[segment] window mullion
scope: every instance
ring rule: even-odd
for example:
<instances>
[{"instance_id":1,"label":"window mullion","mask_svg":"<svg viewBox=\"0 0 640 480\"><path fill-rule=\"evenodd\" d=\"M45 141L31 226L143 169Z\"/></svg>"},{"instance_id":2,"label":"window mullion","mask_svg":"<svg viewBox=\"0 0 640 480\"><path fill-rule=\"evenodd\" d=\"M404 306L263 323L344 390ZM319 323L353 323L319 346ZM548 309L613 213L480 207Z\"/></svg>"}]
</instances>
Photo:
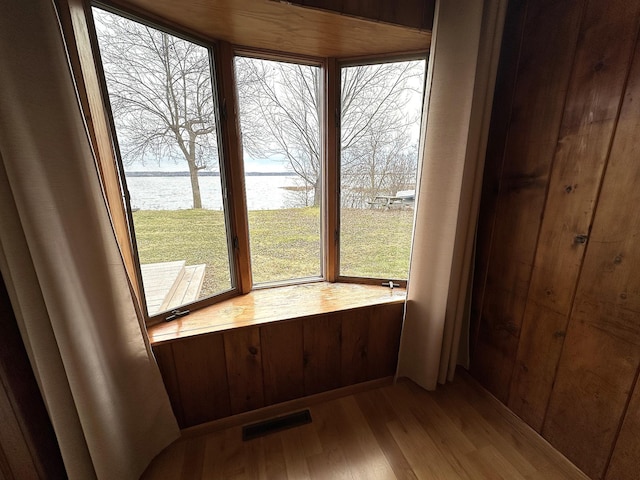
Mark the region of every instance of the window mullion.
<instances>
[{"instance_id":1,"label":"window mullion","mask_svg":"<svg viewBox=\"0 0 640 480\"><path fill-rule=\"evenodd\" d=\"M338 169L339 129L338 123L339 115L340 69L335 58L328 58L325 64L324 116L322 121L323 127L323 151L324 167L323 190L324 206L323 233L324 263L323 267L325 280L335 282L338 276L339 228L338 222L339 218L338 212L339 204L339 173Z\"/></svg>"},{"instance_id":2,"label":"window mullion","mask_svg":"<svg viewBox=\"0 0 640 480\"><path fill-rule=\"evenodd\" d=\"M225 170L228 174L225 180L229 198L231 230L233 239L236 277L237 287L241 293L247 293L252 290L253 284L251 264L248 221L245 188L241 138L239 122L239 112L234 73L234 54L232 46L226 42L220 42L217 57L217 70L221 104L224 111L222 122L223 161Z\"/></svg>"}]
</instances>

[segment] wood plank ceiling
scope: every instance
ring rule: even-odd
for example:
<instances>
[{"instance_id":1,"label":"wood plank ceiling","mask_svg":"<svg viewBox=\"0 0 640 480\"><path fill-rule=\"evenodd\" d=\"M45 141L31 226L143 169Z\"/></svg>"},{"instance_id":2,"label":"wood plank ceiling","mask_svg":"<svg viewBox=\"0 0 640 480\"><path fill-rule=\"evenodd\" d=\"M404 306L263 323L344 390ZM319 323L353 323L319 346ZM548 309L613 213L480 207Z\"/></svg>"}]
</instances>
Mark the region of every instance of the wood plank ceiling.
<instances>
[{"instance_id":1,"label":"wood plank ceiling","mask_svg":"<svg viewBox=\"0 0 640 480\"><path fill-rule=\"evenodd\" d=\"M145 14L152 19L157 19L209 38L222 40L235 45L316 57L346 58L420 51L425 51L429 48L431 36L430 28L433 20L432 1L412 1L390 10L385 0L372 1L364 8L345 10L343 14L322 10L323 2L313 2L315 9L268 0L187 0L179 2L172 0L115 0L110 3L131 11ZM411 20L414 8L419 22ZM351 15L373 19L368 21Z\"/></svg>"}]
</instances>

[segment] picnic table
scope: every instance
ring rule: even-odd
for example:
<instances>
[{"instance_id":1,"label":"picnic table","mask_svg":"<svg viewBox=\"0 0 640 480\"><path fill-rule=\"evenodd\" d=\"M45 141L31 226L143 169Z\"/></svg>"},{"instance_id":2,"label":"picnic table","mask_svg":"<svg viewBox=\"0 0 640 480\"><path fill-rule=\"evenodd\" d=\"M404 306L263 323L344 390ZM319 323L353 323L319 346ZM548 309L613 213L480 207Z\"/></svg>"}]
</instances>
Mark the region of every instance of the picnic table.
<instances>
[{"instance_id":1,"label":"picnic table","mask_svg":"<svg viewBox=\"0 0 640 480\"><path fill-rule=\"evenodd\" d=\"M394 195L378 195L371 201L367 202L373 207L383 208L388 210L393 207L413 207L415 200L415 190L407 190L405 191L399 191Z\"/></svg>"}]
</instances>

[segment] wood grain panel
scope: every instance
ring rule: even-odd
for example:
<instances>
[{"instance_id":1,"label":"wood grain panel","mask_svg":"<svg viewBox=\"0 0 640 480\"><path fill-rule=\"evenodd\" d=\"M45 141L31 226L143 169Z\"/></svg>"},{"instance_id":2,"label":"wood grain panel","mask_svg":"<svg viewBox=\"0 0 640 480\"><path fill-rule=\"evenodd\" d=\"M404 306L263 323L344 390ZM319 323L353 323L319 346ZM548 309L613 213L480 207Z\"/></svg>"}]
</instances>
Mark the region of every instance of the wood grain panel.
<instances>
[{"instance_id":1,"label":"wood grain panel","mask_svg":"<svg viewBox=\"0 0 640 480\"><path fill-rule=\"evenodd\" d=\"M149 334L152 345L183 338L248 326L254 326L262 324L360 308L390 303L403 304L406 296L406 290L397 288L392 290L381 286L320 282L270 289L255 290L245 295L235 297L193 312L174 321L160 323L149 328Z\"/></svg>"},{"instance_id":2,"label":"wood grain panel","mask_svg":"<svg viewBox=\"0 0 640 480\"><path fill-rule=\"evenodd\" d=\"M6 479L21 478L38 480L39 476L37 467L33 461L27 440L21 431L19 419L14 413L12 404L6 391L4 384L0 381L0 424L2 427L0 430L0 451L4 460L1 472L6 471Z\"/></svg>"},{"instance_id":3,"label":"wood grain panel","mask_svg":"<svg viewBox=\"0 0 640 480\"><path fill-rule=\"evenodd\" d=\"M538 303L561 314L568 314L584 251L583 245L575 242L576 235L588 234L605 164L607 158L628 73L638 27L639 3L625 0L616 0L605 2L590 2L586 11L567 96L560 136L558 142L536 257L529 297ZM607 38L616 38L615 42L602 41Z\"/></svg>"},{"instance_id":4,"label":"wood grain panel","mask_svg":"<svg viewBox=\"0 0 640 480\"><path fill-rule=\"evenodd\" d=\"M323 402L311 401L301 408L309 408L314 422L248 442L240 440L240 421L226 429L204 431L199 435L182 438L157 456L141 478L148 480L169 478L174 480L271 478L284 479L319 479L414 480L419 479L478 480L496 479L513 480L588 480L585 476L541 438L465 375L461 374L451 383L441 386L434 392L426 392L408 380Z\"/></svg>"},{"instance_id":5,"label":"wood grain panel","mask_svg":"<svg viewBox=\"0 0 640 480\"><path fill-rule=\"evenodd\" d=\"M527 306L518 348L518 358L512 381L508 405L515 413L537 431L541 431L545 416L547 406L555 378L557 367L565 337L568 318L531 300Z\"/></svg>"},{"instance_id":6,"label":"wood grain panel","mask_svg":"<svg viewBox=\"0 0 640 480\"><path fill-rule=\"evenodd\" d=\"M510 458L512 464L520 470L534 468L541 473L528 475L527 479L551 480L564 480L578 474L582 479L587 477L561 455L555 459L549 458L545 453L548 448L552 448L549 443L535 433L514 415L506 410L485 390L473 382L465 381L454 381L452 388L437 397L437 401L441 408L447 410L452 409L456 414L453 418L455 424L470 432L468 438L479 446L494 444L502 454ZM466 373L459 371L459 377L464 378ZM527 440L533 433L535 442Z\"/></svg>"},{"instance_id":7,"label":"wood grain panel","mask_svg":"<svg viewBox=\"0 0 640 480\"><path fill-rule=\"evenodd\" d=\"M432 30L435 2L432 0L405 0L401 2L390 2L386 0L346 0L342 1L334 0L292 0L291 4L327 10L348 15L420 29L427 30Z\"/></svg>"},{"instance_id":8,"label":"wood grain panel","mask_svg":"<svg viewBox=\"0 0 640 480\"><path fill-rule=\"evenodd\" d=\"M360 409L367 418L374 418L378 420L374 422L370 422L370 426L377 442L385 452L394 473L399 480L416 480L418 479L407 459L389 429L389 425L393 422L397 422L397 416L388 398L384 395L380 396L376 395L372 392L365 392L356 396L356 400Z\"/></svg>"},{"instance_id":9,"label":"wood grain panel","mask_svg":"<svg viewBox=\"0 0 640 480\"><path fill-rule=\"evenodd\" d=\"M306 395L322 392L339 387L341 378L341 316L337 314L327 314L303 320L304 356L304 390Z\"/></svg>"},{"instance_id":10,"label":"wood grain panel","mask_svg":"<svg viewBox=\"0 0 640 480\"><path fill-rule=\"evenodd\" d=\"M153 352L157 363L175 416L180 426L185 425L183 411L180 396L180 392L177 373L176 372L176 365L174 360L172 344L153 346Z\"/></svg>"},{"instance_id":11,"label":"wood grain panel","mask_svg":"<svg viewBox=\"0 0 640 480\"><path fill-rule=\"evenodd\" d=\"M595 302L581 300L577 304L572 315L542 431L543 436L592 478L601 478L622 418L640 360L640 335L638 327L638 313L621 309ZM635 329L635 335L627 336Z\"/></svg>"},{"instance_id":12,"label":"wood grain panel","mask_svg":"<svg viewBox=\"0 0 640 480\"><path fill-rule=\"evenodd\" d=\"M545 436L589 475L595 478L602 477L640 363L640 278L637 267L640 262L640 246L637 241L640 231L640 190L636 187L640 174L640 110L637 105L637 99L640 95L640 48L637 47L617 127L579 283L573 312L571 317L543 430Z\"/></svg>"},{"instance_id":13,"label":"wood grain panel","mask_svg":"<svg viewBox=\"0 0 640 480\"><path fill-rule=\"evenodd\" d=\"M606 480L635 480L640 469L640 383L636 382L635 388L618 437L616 443L610 463L606 473Z\"/></svg>"},{"instance_id":14,"label":"wood grain panel","mask_svg":"<svg viewBox=\"0 0 640 480\"><path fill-rule=\"evenodd\" d=\"M402 2L391 2L382 0L380 3L378 20L405 26L426 30L431 30L433 26L433 20L435 8L435 0L409 0Z\"/></svg>"},{"instance_id":15,"label":"wood grain panel","mask_svg":"<svg viewBox=\"0 0 640 480\"><path fill-rule=\"evenodd\" d=\"M471 309L471 322L470 345L472 357L475 350L481 319L482 308L486 285L486 280L501 177L506 143L517 74L526 10L527 0L509 1L506 14L495 91L485 162L482 191L477 230L474 282Z\"/></svg>"},{"instance_id":16,"label":"wood grain panel","mask_svg":"<svg viewBox=\"0 0 640 480\"><path fill-rule=\"evenodd\" d=\"M384 303L317 315L267 323L261 322L260 326L228 329L220 333L179 338L172 341L155 343L153 347L172 405L182 427L192 426L222 417L300 398L306 395L335 389L339 387L392 376L396 367L404 303ZM343 292L335 297L321 297L325 309L341 298ZM358 285L368 292L378 288ZM349 285L346 292L357 292ZM308 297L311 303L318 300L313 297ZM274 307L268 303L265 309Z\"/></svg>"},{"instance_id":17,"label":"wood grain panel","mask_svg":"<svg viewBox=\"0 0 640 480\"><path fill-rule=\"evenodd\" d=\"M221 334L213 334L189 339L188 341L177 342L172 345L176 371L180 393L180 401L183 410L184 420L182 428L199 424L229 415L231 411L230 405L223 338Z\"/></svg>"},{"instance_id":18,"label":"wood grain panel","mask_svg":"<svg viewBox=\"0 0 640 480\"><path fill-rule=\"evenodd\" d=\"M336 12L342 12L343 4L343 0L294 0L289 3L297 5L328 10Z\"/></svg>"},{"instance_id":19,"label":"wood grain panel","mask_svg":"<svg viewBox=\"0 0 640 480\"><path fill-rule=\"evenodd\" d=\"M576 241L576 237L589 232L604 169L608 156L638 28L640 3L616 0L608 2L590 2L585 13L568 91L559 141L556 149L535 259L514 374L508 405L539 432L542 424L552 386L586 245ZM603 42L602 38L614 38L617 42Z\"/></svg>"},{"instance_id":20,"label":"wood grain panel","mask_svg":"<svg viewBox=\"0 0 640 480\"><path fill-rule=\"evenodd\" d=\"M354 398L350 396L333 402L329 404L322 404L313 409L314 420L319 422L318 434L323 449L327 454L315 456L310 464L310 472L314 478L342 478L338 473L343 473L345 478L354 478L354 470L358 471L356 477L370 479L396 478L389 463L371 431L369 423L357 404ZM321 464L335 451L339 451L343 454L339 456L333 455L336 462L336 475L330 475Z\"/></svg>"},{"instance_id":21,"label":"wood grain panel","mask_svg":"<svg viewBox=\"0 0 640 480\"><path fill-rule=\"evenodd\" d=\"M503 401L507 400L534 257L551 164L558 136L562 113L583 10L583 1L566 1L549 3L531 1L528 6L524 35L527 40L522 47L518 72L518 82L514 96L495 223L475 359L474 373L490 391Z\"/></svg>"},{"instance_id":22,"label":"wood grain panel","mask_svg":"<svg viewBox=\"0 0 640 480\"><path fill-rule=\"evenodd\" d=\"M341 9L338 11L347 15L357 16L374 20L378 20L381 14L380 9L382 2L359 0L343 0L341 3Z\"/></svg>"},{"instance_id":23,"label":"wood grain panel","mask_svg":"<svg viewBox=\"0 0 640 480\"><path fill-rule=\"evenodd\" d=\"M372 379L395 375L397 366L398 355L402 325L404 306L403 304L381 306L375 309L371 309L369 326L368 357L368 371L367 375L368 379Z\"/></svg>"},{"instance_id":24,"label":"wood grain panel","mask_svg":"<svg viewBox=\"0 0 640 480\"><path fill-rule=\"evenodd\" d=\"M247 47L312 56L319 58L340 58L427 50L430 44L431 32L378 22L311 8L302 8L282 2L246 0L235 0L231 2L214 2L203 0L192 0L180 2L169 0L115 0L116 4L141 12L147 12L159 18L208 37ZM421 11L415 16L421 16Z\"/></svg>"},{"instance_id":25,"label":"wood grain panel","mask_svg":"<svg viewBox=\"0 0 640 480\"><path fill-rule=\"evenodd\" d=\"M303 362L303 338L302 323L298 320L288 322L280 322L260 327L260 335L262 350L262 355L265 405L270 405L304 396Z\"/></svg>"},{"instance_id":26,"label":"wood grain panel","mask_svg":"<svg viewBox=\"0 0 640 480\"><path fill-rule=\"evenodd\" d=\"M249 232L244 176L243 148L241 138L240 118L236 84L234 61L234 52L232 46L225 42L220 42L215 59L217 63L216 74L219 90L221 97L217 102L225 107L226 115L221 115L221 139L223 146L223 154L222 159L225 175L223 179L226 187L231 194L227 200L231 206L228 210L232 235L237 243L233 251L235 274L235 284L241 293L249 293L253 286L250 251Z\"/></svg>"},{"instance_id":27,"label":"wood grain panel","mask_svg":"<svg viewBox=\"0 0 640 480\"><path fill-rule=\"evenodd\" d=\"M368 379L368 366L369 356L368 352L370 329L370 316L373 309L362 309L346 312L341 315L341 385L345 386L365 381Z\"/></svg>"},{"instance_id":28,"label":"wood grain panel","mask_svg":"<svg viewBox=\"0 0 640 480\"><path fill-rule=\"evenodd\" d=\"M1 443L0 444L0 479L5 480L13 480L10 465Z\"/></svg>"},{"instance_id":29,"label":"wood grain panel","mask_svg":"<svg viewBox=\"0 0 640 480\"><path fill-rule=\"evenodd\" d=\"M335 282L339 272L338 244L339 220L339 170L338 166L340 137L338 125L341 84L340 74L341 70L335 58L326 59L324 71L324 81L325 95L323 103L322 137L323 141L323 161L322 170L324 190L322 217L323 234L334 241L327 241L322 256L324 277L327 282Z\"/></svg>"},{"instance_id":30,"label":"wood grain panel","mask_svg":"<svg viewBox=\"0 0 640 480\"><path fill-rule=\"evenodd\" d=\"M0 473L6 472L7 478L65 478L65 470L56 437L27 355L4 281L0 274Z\"/></svg>"},{"instance_id":31,"label":"wood grain panel","mask_svg":"<svg viewBox=\"0 0 640 480\"><path fill-rule=\"evenodd\" d=\"M264 401L262 367L262 357L260 341L260 328L254 327L228 331L223 334L230 402L231 413L236 414L264 406Z\"/></svg>"}]
</instances>

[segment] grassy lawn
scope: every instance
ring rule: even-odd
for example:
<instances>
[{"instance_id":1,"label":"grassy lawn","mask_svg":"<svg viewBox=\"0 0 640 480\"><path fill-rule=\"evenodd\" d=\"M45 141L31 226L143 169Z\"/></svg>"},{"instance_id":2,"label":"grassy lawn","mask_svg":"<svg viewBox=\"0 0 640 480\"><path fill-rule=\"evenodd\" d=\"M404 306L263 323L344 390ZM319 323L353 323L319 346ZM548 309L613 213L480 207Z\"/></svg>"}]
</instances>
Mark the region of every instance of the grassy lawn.
<instances>
[{"instance_id":1,"label":"grassy lawn","mask_svg":"<svg viewBox=\"0 0 640 480\"><path fill-rule=\"evenodd\" d=\"M346 276L354 276L393 279L406 279L408 275L408 270L414 210L379 210L343 209L341 217L341 229L340 274Z\"/></svg>"},{"instance_id":2,"label":"grassy lawn","mask_svg":"<svg viewBox=\"0 0 640 480\"><path fill-rule=\"evenodd\" d=\"M229 269L223 215L221 211L205 210L147 211L135 211L133 215L141 264L185 260L187 265L207 264L202 294L206 296L230 287ZM320 275L320 224L319 209L315 208L249 211L250 236L253 274L255 283ZM341 242L341 274L349 276L367 276L387 278L407 278L413 211L354 210L342 211Z\"/></svg>"}]
</instances>

